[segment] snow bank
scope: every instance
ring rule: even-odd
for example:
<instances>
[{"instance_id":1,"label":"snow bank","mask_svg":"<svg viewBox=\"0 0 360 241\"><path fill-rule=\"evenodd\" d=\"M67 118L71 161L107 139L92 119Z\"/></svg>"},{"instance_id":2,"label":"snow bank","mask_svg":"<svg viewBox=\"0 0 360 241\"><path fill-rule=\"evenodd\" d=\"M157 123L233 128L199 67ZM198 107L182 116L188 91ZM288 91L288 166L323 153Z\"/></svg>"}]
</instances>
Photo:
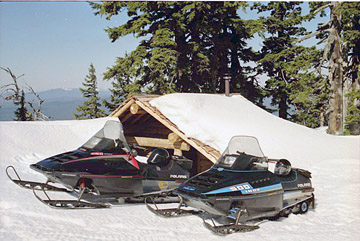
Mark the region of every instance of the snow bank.
<instances>
[{"instance_id":1,"label":"snow bank","mask_svg":"<svg viewBox=\"0 0 360 241\"><path fill-rule=\"evenodd\" d=\"M7 158L13 159L19 156L28 155L31 153L37 153L39 158L46 157L67 151L73 150L79 147L83 144L94 134L103 127L106 121L112 119L118 120L118 118L98 118L100 119L86 120L53 121L35 122L0 122L0 153L6 153Z\"/></svg>"},{"instance_id":2,"label":"snow bank","mask_svg":"<svg viewBox=\"0 0 360 241\"><path fill-rule=\"evenodd\" d=\"M246 135L255 136L259 141L265 155L274 158L287 158L296 166L305 168L312 163L310 162L331 159L360 159L360 137L342 137L329 135L282 119L271 114L258 107L246 99L239 95L228 97L220 95L204 94L188 94L181 93L162 96L149 102L158 109L184 132L187 136L195 138L217 149L221 152L225 149L231 137L237 135Z\"/></svg>"}]
</instances>

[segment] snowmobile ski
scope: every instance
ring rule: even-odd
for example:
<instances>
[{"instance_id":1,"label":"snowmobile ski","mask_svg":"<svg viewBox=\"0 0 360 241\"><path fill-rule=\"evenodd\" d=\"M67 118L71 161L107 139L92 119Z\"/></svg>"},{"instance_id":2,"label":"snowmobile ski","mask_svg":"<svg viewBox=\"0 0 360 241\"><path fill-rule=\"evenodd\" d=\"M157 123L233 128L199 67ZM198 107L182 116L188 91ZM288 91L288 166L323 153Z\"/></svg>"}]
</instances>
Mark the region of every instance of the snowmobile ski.
<instances>
[{"instance_id":1,"label":"snowmobile ski","mask_svg":"<svg viewBox=\"0 0 360 241\"><path fill-rule=\"evenodd\" d=\"M154 197L150 196L145 199L145 203L147 207L149 210L157 215L168 218L171 217L178 217L182 216L199 214L202 211L194 210L190 210L180 208L183 206L183 199L179 196L180 201L177 208L172 208L160 209L157 205L156 201L155 201ZM154 208L148 204L151 203L155 206L155 208Z\"/></svg>"},{"instance_id":2,"label":"snowmobile ski","mask_svg":"<svg viewBox=\"0 0 360 241\"><path fill-rule=\"evenodd\" d=\"M216 234L221 235L225 235L234 233L239 232L248 232L253 231L259 228L259 226L257 225L248 225L236 224L216 225L212 219L211 218L213 225L210 224L204 220L203 221L204 226Z\"/></svg>"},{"instance_id":3,"label":"snowmobile ski","mask_svg":"<svg viewBox=\"0 0 360 241\"><path fill-rule=\"evenodd\" d=\"M248 216L247 211L239 209L236 212L236 218L234 223L229 223L221 225L216 225L213 218L210 218L212 225L210 223L206 222L204 218L203 219L203 223L205 227L217 234L221 235L225 235L240 232L248 232L253 231L259 228L259 226L257 225L252 225L240 224L239 219L243 216Z\"/></svg>"},{"instance_id":4,"label":"snowmobile ski","mask_svg":"<svg viewBox=\"0 0 360 241\"><path fill-rule=\"evenodd\" d=\"M48 184L48 182L45 183L22 180L18 174L14 166L8 166L6 169L6 173L9 179L16 184L21 187L28 189L42 190L51 191L57 191L68 192L70 191L65 188L62 188L58 187ZM9 173L9 169L12 169L15 174L17 177L17 179L13 179Z\"/></svg>"},{"instance_id":5,"label":"snowmobile ski","mask_svg":"<svg viewBox=\"0 0 360 241\"><path fill-rule=\"evenodd\" d=\"M36 198L40 201L46 205L50 206L51 208L64 209L93 209L104 208L108 208L111 206L107 204L98 203L94 203L82 201L80 199L83 193L83 191L81 192L80 197L76 200L52 200L44 189L42 190L45 195L47 198L47 200L43 199L36 193L35 189L33 189L33 192Z\"/></svg>"}]
</instances>

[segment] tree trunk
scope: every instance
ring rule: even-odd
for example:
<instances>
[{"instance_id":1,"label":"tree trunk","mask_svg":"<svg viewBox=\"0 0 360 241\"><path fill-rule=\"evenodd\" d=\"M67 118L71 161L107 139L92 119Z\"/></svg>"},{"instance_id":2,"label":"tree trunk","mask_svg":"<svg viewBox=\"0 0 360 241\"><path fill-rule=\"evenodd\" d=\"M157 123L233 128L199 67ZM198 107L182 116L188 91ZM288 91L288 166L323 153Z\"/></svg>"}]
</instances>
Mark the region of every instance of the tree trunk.
<instances>
[{"instance_id":1,"label":"tree trunk","mask_svg":"<svg viewBox=\"0 0 360 241\"><path fill-rule=\"evenodd\" d=\"M324 112L320 112L320 119L319 123L320 127L323 127L325 122Z\"/></svg>"},{"instance_id":2,"label":"tree trunk","mask_svg":"<svg viewBox=\"0 0 360 241\"><path fill-rule=\"evenodd\" d=\"M334 10L341 4L336 2L334 7L331 11L331 27L329 30L329 35L328 39L330 46L330 52L331 54L329 62L329 69L330 93L330 105L329 128L329 134L341 134L343 131L343 66L343 60L341 54L341 48L339 32L338 28L340 23L340 18Z\"/></svg>"},{"instance_id":3,"label":"tree trunk","mask_svg":"<svg viewBox=\"0 0 360 241\"><path fill-rule=\"evenodd\" d=\"M281 97L279 104L279 117L283 118L283 119L287 120L288 115L287 114L287 108L288 110L287 101L287 97L284 93Z\"/></svg>"}]
</instances>

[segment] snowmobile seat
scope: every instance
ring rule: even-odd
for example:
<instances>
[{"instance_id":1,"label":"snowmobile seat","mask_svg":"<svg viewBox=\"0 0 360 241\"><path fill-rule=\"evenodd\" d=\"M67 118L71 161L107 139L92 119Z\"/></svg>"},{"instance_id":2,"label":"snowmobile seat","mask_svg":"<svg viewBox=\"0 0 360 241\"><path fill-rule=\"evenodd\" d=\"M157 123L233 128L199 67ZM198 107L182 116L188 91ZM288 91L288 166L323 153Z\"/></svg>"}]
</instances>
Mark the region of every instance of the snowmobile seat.
<instances>
[{"instance_id":1,"label":"snowmobile seat","mask_svg":"<svg viewBox=\"0 0 360 241\"><path fill-rule=\"evenodd\" d=\"M170 161L170 155L167 150L163 149L155 149L151 154L148 159L147 162L148 164L152 164L161 167L163 167L168 165Z\"/></svg>"},{"instance_id":2,"label":"snowmobile seat","mask_svg":"<svg viewBox=\"0 0 360 241\"><path fill-rule=\"evenodd\" d=\"M172 159L174 161L183 168L187 170L190 170L191 169L193 165L193 161L183 156L173 156Z\"/></svg>"}]
</instances>

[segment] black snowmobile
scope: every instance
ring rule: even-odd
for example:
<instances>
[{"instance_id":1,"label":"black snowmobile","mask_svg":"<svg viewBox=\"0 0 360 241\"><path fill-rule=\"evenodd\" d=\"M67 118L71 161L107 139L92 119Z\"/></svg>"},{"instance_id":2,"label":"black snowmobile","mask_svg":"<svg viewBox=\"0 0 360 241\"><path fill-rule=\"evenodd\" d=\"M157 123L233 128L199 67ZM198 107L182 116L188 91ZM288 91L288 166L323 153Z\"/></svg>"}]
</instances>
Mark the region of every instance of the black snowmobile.
<instances>
[{"instance_id":1,"label":"black snowmobile","mask_svg":"<svg viewBox=\"0 0 360 241\"><path fill-rule=\"evenodd\" d=\"M256 138L247 136L235 136L230 141L228 146L215 165L210 169L191 178L178 187L175 192L181 197L183 207L189 206L203 212L204 225L216 233L221 234L227 234L235 232L245 232L260 228L256 225L248 225L256 221L267 219L271 220L294 213L304 213L308 211L309 206L314 207L314 189L310 181L311 173L305 170L293 168L287 159L270 160L265 157ZM196 211L182 208L166 209L154 208L147 203L148 208L157 214L168 217L185 215ZM206 222L204 216L211 219L212 224ZM214 220L221 224L216 224Z\"/></svg>"},{"instance_id":2,"label":"black snowmobile","mask_svg":"<svg viewBox=\"0 0 360 241\"><path fill-rule=\"evenodd\" d=\"M154 149L145 164L136 159L137 149L130 149L124 135L121 123L117 121L107 121L102 129L93 136L82 146L76 150L56 155L29 166L34 170L44 174L49 180L45 183L34 182L22 180L13 166L6 167L6 173L11 180L22 187L32 189L36 197L44 203L52 207L61 208L100 208L109 207L108 203L139 202L143 202L145 196L156 196L160 200L166 200L162 193L170 194L168 191L174 189L190 177L189 171L192 166L192 161L183 157L177 156L170 156L166 149ZM52 200L46 191L56 191L70 193L78 198L75 200ZM36 193L41 190L46 199L43 199ZM14 179L10 176L11 170L18 177ZM62 184L64 187L48 184L55 183Z\"/></svg>"}]
</instances>

